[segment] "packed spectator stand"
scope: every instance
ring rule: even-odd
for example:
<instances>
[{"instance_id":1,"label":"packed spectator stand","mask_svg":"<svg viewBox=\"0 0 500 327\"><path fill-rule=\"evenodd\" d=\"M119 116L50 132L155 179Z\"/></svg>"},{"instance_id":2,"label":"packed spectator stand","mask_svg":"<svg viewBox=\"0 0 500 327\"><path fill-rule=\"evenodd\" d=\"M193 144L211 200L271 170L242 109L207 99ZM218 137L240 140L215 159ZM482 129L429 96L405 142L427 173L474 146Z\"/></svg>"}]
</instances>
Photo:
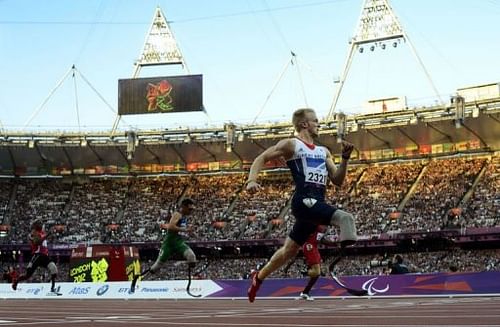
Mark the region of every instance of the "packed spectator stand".
<instances>
[{"instance_id":1,"label":"packed spectator stand","mask_svg":"<svg viewBox=\"0 0 500 327\"><path fill-rule=\"evenodd\" d=\"M285 239L294 219L289 207L289 200L293 193L293 184L289 173L285 168L263 173L259 180L264 189L254 197L244 191L246 172L236 172L198 175L186 174L163 176L110 176L99 178L78 177L64 178L5 178L0 180L0 216L11 229L0 241L4 245L26 244L31 219L42 218L48 231L50 244L96 244L100 243L153 244L153 249L157 248L177 201L185 197L194 198L197 208L190 220L194 230L188 239L193 244L210 242L211 251L201 251L197 278L243 278L272 251L251 253L240 249L236 242ZM438 232L447 230L458 231L459 235L467 235L475 229L486 230L500 228L500 157L487 154L479 156L460 156L379 163L356 163L351 165L344 185L340 189L332 186L327 191L327 199L341 208L354 214L361 239L370 239L404 233ZM422 272L449 271L452 267L460 271L500 270L500 249L484 250L452 246L445 249L407 249L406 258ZM352 258L341 265L342 272L349 274L382 274L385 267L370 267L369 263L384 252L382 245L374 254L356 250ZM2 252L3 268L19 264L22 271L23 252ZM297 262L287 273L281 272L275 276L299 277L304 267ZM174 258L162 278L180 278ZM233 250L230 254L220 250L224 242L231 242ZM59 265L63 271L67 268L67 258L58 257ZM152 256L146 253L143 264L147 265ZM331 252L325 247L322 252L327 259ZM336 232L333 228L328 236L335 240ZM280 243L273 242L271 248Z\"/></svg>"}]
</instances>

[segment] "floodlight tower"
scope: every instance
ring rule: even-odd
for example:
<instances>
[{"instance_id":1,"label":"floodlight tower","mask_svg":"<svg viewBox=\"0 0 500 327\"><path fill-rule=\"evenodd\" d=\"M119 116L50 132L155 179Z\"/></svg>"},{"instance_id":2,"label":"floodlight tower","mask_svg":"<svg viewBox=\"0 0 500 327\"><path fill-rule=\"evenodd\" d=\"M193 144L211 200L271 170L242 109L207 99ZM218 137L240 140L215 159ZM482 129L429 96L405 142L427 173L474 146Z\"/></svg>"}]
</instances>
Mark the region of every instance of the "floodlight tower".
<instances>
[{"instance_id":1,"label":"floodlight tower","mask_svg":"<svg viewBox=\"0 0 500 327\"><path fill-rule=\"evenodd\" d=\"M133 78L138 77L141 69L143 66L164 65L181 65L184 70L189 74L189 70L178 46L176 40L164 15L160 7L157 7L154 14L152 23L146 38L140 58L135 64L133 75Z\"/></svg>"},{"instance_id":2,"label":"floodlight tower","mask_svg":"<svg viewBox=\"0 0 500 327\"><path fill-rule=\"evenodd\" d=\"M132 78L137 78L139 75L142 67L146 66L167 65L181 65L183 70L189 75L189 70L182 54L163 12L160 7L157 7L155 11L151 25L145 40L143 48L139 59L133 64L135 65ZM112 128L111 135L112 137L119 123L121 116L118 114Z\"/></svg>"},{"instance_id":3,"label":"floodlight tower","mask_svg":"<svg viewBox=\"0 0 500 327\"><path fill-rule=\"evenodd\" d=\"M398 20L393 10L389 4L389 0L365 0L362 9L355 33L349 43L349 50L340 79L336 82L338 85L326 120L332 120L336 107L338 101L349 71L354 55L358 52L363 53L365 45L373 52L377 46L383 49L390 45L397 47L402 40L408 43L411 51L417 61L423 70L441 105L443 102L433 82L429 73L425 67L414 46Z\"/></svg>"}]
</instances>

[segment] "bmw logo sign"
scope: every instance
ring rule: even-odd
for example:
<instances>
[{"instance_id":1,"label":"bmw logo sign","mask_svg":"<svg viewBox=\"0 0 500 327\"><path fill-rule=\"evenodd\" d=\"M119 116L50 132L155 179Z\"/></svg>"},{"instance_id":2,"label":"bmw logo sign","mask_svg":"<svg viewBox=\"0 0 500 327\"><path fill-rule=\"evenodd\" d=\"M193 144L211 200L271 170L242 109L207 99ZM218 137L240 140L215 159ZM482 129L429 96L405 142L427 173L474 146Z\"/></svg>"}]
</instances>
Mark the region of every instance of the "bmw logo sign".
<instances>
[{"instance_id":1,"label":"bmw logo sign","mask_svg":"<svg viewBox=\"0 0 500 327\"><path fill-rule=\"evenodd\" d=\"M109 285L106 284L102 286L97 290L96 294L99 296L100 296L106 293L109 289Z\"/></svg>"}]
</instances>

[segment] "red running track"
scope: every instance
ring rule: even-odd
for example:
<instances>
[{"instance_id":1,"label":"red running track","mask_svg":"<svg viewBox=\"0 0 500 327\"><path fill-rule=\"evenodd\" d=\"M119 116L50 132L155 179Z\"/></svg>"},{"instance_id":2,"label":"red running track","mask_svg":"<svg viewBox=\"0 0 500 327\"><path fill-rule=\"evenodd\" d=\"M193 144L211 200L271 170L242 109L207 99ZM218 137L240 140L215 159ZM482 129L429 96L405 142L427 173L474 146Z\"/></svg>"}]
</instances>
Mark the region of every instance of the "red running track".
<instances>
[{"instance_id":1,"label":"red running track","mask_svg":"<svg viewBox=\"0 0 500 327\"><path fill-rule=\"evenodd\" d=\"M296 300L270 300L258 299L252 305L245 300L130 300L66 300L60 299L38 300L0 300L0 326L75 326L79 327L94 326L110 327L115 326L265 326L273 327L278 326L296 327L337 326L355 327L366 326L400 326L404 327L425 326L500 326L500 297L472 297L468 298L424 298L370 299L366 298L346 299L322 299L311 302Z\"/></svg>"}]
</instances>

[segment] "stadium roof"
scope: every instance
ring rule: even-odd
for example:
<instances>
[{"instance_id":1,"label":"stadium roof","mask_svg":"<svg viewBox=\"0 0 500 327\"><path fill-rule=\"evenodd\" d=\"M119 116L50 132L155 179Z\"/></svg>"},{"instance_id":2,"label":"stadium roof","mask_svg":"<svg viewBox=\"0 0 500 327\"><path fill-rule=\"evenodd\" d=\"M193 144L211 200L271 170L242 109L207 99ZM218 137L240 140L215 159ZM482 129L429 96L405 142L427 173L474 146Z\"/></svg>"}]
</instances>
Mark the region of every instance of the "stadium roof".
<instances>
[{"instance_id":1,"label":"stadium roof","mask_svg":"<svg viewBox=\"0 0 500 327\"><path fill-rule=\"evenodd\" d=\"M15 171L20 167L44 167L49 173L53 167L64 167L72 169L111 165L120 167L151 164L174 165L186 166L191 163L222 161L237 162L249 162L265 149L279 140L293 135L293 127L289 123L249 126L234 126L232 133L230 125L219 128L186 130L142 130L110 136L109 132L91 133L27 133L19 132L0 135L0 172ZM500 147L500 98L466 103L463 119L457 119L457 111L454 105L398 111L375 114L350 116L346 118L345 139L353 143L357 151L356 155L357 159L363 159L362 152L382 150L394 150L385 158L398 157L398 149L418 149L435 145L467 143L472 144L471 148L477 150L498 151ZM338 153L340 148L337 138L339 121L323 122L318 143L329 147L334 153ZM469 150L469 144L460 149L454 148L453 151ZM228 152L228 131L230 140L233 145ZM447 152L442 149L438 152ZM133 154L128 156L132 149Z\"/></svg>"}]
</instances>

